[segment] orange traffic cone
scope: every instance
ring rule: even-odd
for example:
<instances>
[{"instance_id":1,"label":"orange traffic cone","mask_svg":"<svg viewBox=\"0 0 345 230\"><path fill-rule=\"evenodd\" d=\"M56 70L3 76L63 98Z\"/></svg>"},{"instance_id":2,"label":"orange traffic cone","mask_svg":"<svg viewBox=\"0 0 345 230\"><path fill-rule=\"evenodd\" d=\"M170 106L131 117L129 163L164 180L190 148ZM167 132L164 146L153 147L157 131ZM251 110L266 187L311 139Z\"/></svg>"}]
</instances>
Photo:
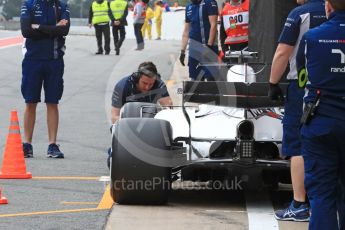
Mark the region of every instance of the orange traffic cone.
<instances>
[{"instance_id":1,"label":"orange traffic cone","mask_svg":"<svg viewBox=\"0 0 345 230\"><path fill-rule=\"evenodd\" d=\"M15 111L11 111L11 118L8 137L7 135L7 140L3 157L3 161L2 166L0 173L0 179L28 179L32 178L32 174L30 172L26 172L26 167L25 163L21 137L18 118L17 111L13 110Z\"/></svg>"},{"instance_id":2,"label":"orange traffic cone","mask_svg":"<svg viewBox=\"0 0 345 230\"><path fill-rule=\"evenodd\" d=\"M8 204L8 200L6 199L7 198L2 196L1 186L0 189L0 204Z\"/></svg>"}]
</instances>

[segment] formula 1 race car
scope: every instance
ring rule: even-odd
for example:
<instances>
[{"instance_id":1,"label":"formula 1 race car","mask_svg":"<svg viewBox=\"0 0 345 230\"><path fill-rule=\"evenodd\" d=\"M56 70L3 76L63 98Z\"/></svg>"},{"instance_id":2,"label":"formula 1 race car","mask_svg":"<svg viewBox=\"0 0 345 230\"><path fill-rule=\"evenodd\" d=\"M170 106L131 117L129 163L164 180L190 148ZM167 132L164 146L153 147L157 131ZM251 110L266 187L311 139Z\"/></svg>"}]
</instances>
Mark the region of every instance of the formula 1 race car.
<instances>
[{"instance_id":1,"label":"formula 1 race car","mask_svg":"<svg viewBox=\"0 0 345 230\"><path fill-rule=\"evenodd\" d=\"M199 182L205 186L216 187L223 189L257 189L265 185L276 187L279 182L290 183L289 162L280 157L282 134L282 127L281 120L284 112L279 108L283 105L283 101L272 101L267 97L268 83L259 83L252 79L250 84L248 80L248 69L244 69L243 79L238 79L234 82L225 81L209 82L187 81L183 83L182 106L168 107L161 107L155 104L134 102L125 104L121 111L121 117L118 122L114 124L112 130L111 193L113 200L120 204L159 204L167 202L173 181L182 182ZM243 58L249 58L256 54L243 52L235 54ZM239 187L234 188L234 180ZM237 65L236 71L241 71ZM287 88L283 83L281 88ZM233 79L228 75L228 80Z\"/></svg>"}]
</instances>

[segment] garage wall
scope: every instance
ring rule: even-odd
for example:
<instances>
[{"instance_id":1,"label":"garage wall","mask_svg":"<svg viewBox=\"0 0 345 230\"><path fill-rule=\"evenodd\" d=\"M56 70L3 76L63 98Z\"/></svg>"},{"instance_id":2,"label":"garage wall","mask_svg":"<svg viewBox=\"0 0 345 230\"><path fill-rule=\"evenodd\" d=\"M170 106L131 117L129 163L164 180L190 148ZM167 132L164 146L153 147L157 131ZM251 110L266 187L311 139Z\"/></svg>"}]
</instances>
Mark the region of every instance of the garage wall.
<instances>
[{"instance_id":1,"label":"garage wall","mask_svg":"<svg viewBox=\"0 0 345 230\"><path fill-rule=\"evenodd\" d=\"M250 8L249 37L249 50L259 52L259 58L258 62L265 63L266 66L264 70L261 74L258 74L258 81L268 81L269 76L273 57L277 45L277 41L281 32L281 30L290 11L297 6L296 0L251 0ZM257 70L261 69L263 67L258 65L253 67Z\"/></svg>"}]
</instances>

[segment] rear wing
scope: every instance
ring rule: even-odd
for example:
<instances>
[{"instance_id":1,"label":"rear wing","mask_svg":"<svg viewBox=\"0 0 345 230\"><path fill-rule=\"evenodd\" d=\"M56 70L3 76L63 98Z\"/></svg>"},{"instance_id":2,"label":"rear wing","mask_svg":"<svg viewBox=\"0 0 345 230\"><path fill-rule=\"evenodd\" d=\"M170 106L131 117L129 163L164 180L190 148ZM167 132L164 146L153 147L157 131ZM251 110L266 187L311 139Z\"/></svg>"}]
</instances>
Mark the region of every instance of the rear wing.
<instances>
[{"instance_id":1,"label":"rear wing","mask_svg":"<svg viewBox=\"0 0 345 230\"><path fill-rule=\"evenodd\" d=\"M268 83L255 83L231 82L217 81L213 82L193 81L183 81L183 87L182 110L189 127L189 137L187 142L189 145L189 159L191 159L192 153L192 148L191 121L185 107L185 102L190 102L202 104L208 104L241 108L248 110L254 108L261 108L280 107L284 105L284 101L273 101L268 97L269 85ZM287 84L285 83L279 85L281 86L285 98L286 93Z\"/></svg>"},{"instance_id":2,"label":"rear wing","mask_svg":"<svg viewBox=\"0 0 345 230\"><path fill-rule=\"evenodd\" d=\"M183 106L186 102L190 102L202 104L208 104L241 108L249 109L254 108L261 108L280 107L284 105L284 101L273 101L268 97L269 85L268 83L255 83L231 82L219 82L221 81L214 82L192 81L184 81L183 84ZM283 92L284 96L286 95L287 84L283 82L280 86Z\"/></svg>"}]
</instances>

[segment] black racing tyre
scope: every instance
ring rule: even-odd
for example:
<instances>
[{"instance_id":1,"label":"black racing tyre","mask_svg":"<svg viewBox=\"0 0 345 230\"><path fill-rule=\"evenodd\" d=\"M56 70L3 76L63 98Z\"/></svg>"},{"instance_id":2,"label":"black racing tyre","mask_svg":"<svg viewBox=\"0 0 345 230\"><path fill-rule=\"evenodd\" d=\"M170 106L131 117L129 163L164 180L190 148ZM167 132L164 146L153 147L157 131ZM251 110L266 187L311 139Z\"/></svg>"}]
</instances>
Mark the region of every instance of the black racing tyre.
<instances>
[{"instance_id":1,"label":"black racing tyre","mask_svg":"<svg viewBox=\"0 0 345 230\"><path fill-rule=\"evenodd\" d=\"M138 118L140 117L153 118L160 109L160 106L156 104L152 103L138 102L129 102L125 104L121 110L120 118Z\"/></svg>"},{"instance_id":2,"label":"black racing tyre","mask_svg":"<svg viewBox=\"0 0 345 230\"><path fill-rule=\"evenodd\" d=\"M172 153L170 149L172 141L172 129L170 123L164 120L145 118L125 118L118 121L115 127L115 132L113 136L111 175L111 195L114 201L120 204L162 204L167 202L171 185L171 165Z\"/></svg>"}]
</instances>

